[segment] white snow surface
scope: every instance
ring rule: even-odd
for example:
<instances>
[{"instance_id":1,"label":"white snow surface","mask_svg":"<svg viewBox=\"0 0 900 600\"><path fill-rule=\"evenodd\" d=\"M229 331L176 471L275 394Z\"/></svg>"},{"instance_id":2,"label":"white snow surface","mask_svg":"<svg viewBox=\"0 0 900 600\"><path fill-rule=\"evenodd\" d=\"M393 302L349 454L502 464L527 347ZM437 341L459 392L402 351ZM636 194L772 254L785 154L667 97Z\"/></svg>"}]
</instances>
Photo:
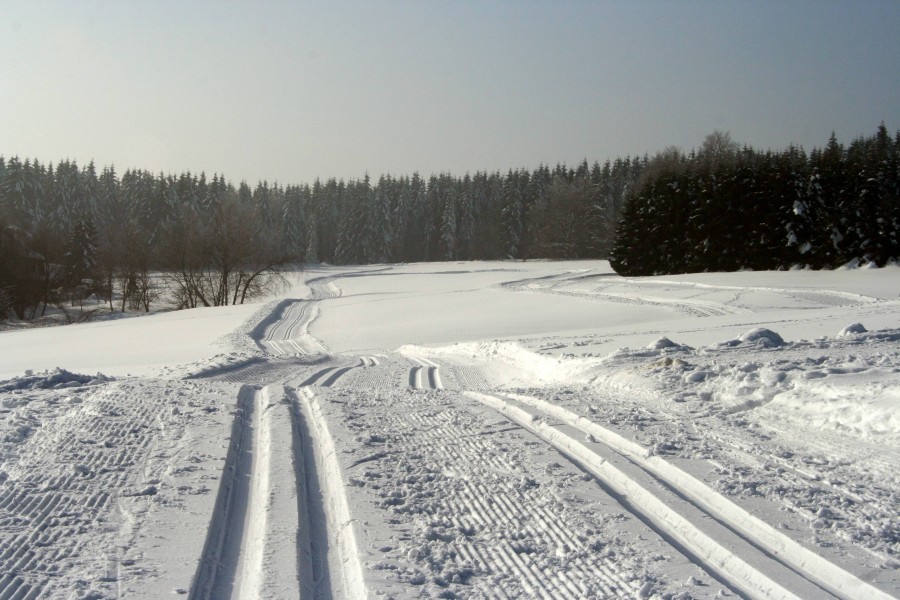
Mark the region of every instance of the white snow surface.
<instances>
[{"instance_id":1,"label":"white snow surface","mask_svg":"<svg viewBox=\"0 0 900 600\"><path fill-rule=\"evenodd\" d=\"M698 274L640 278L619 278L604 261L536 261L309 267L284 294L253 305L184 311L70 326L0 332L0 598L411 598L898 598L900 588L900 268Z\"/></svg>"}]
</instances>

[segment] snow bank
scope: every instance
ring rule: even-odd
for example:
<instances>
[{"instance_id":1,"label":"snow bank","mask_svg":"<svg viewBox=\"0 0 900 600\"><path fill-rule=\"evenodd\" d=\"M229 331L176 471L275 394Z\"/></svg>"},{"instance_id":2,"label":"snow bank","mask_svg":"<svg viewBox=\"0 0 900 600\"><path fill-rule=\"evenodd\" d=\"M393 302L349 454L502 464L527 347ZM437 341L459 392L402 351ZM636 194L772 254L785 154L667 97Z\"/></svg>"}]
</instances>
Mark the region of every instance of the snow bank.
<instances>
[{"instance_id":1,"label":"snow bank","mask_svg":"<svg viewBox=\"0 0 900 600\"><path fill-rule=\"evenodd\" d=\"M895 347L900 338L900 329L868 331L862 324L854 323L838 331L837 336L787 342L776 330L756 327L734 338L695 349L663 336L639 348L621 348L602 358L584 357L557 360L512 348L497 349L485 344L468 346L473 359L501 358L533 376L535 385L579 379L590 382L593 387L611 389L665 404L688 403L684 409L693 415L743 416L758 422L790 426L811 436L817 431L828 431L880 443L900 444L900 368Z\"/></svg>"},{"instance_id":2,"label":"snow bank","mask_svg":"<svg viewBox=\"0 0 900 600\"><path fill-rule=\"evenodd\" d=\"M18 375L29 369L49 369L61 367L74 371L87 372L102 371L114 375L153 375L160 367L205 359L226 350L219 341L223 333L239 328L259 307L255 303L235 306L192 309L110 321L0 333L0 378Z\"/></svg>"},{"instance_id":3,"label":"snow bank","mask_svg":"<svg viewBox=\"0 0 900 600\"><path fill-rule=\"evenodd\" d=\"M493 341L495 342L462 343L436 348L407 345L401 347L397 350L407 357L437 357L461 360L465 362L488 363L504 374L508 380L526 381L530 384L546 384L572 382L583 378L585 371L594 365L596 360L565 355L557 357L537 354L516 343Z\"/></svg>"},{"instance_id":4,"label":"snow bank","mask_svg":"<svg viewBox=\"0 0 900 600\"><path fill-rule=\"evenodd\" d=\"M642 349L622 349L605 357L548 356L534 352L514 342L461 343L437 348L405 345L399 351L408 357L428 357L466 363L487 363L502 373L506 385L542 386L583 381L649 395L655 388L672 402L699 402L707 414L733 415L756 410L755 419L791 422L801 431L830 431L877 441L900 443L900 380L897 366L839 351L838 345L877 347L894 343L900 332L891 330L868 332L858 323L845 328L834 338L822 338L814 342L786 342L775 330L756 327L733 339L694 350L662 336Z\"/></svg>"},{"instance_id":5,"label":"snow bank","mask_svg":"<svg viewBox=\"0 0 900 600\"><path fill-rule=\"evenodd\" d=\"M764 410L772 417L795 423L806 428L832 431L875 441L889 441L893 444L900 442L900 389L896 369L871 369L860 373L845 374L808 371L791 380L791 389L775 395Z\"/></svg>"},{"instance_id":6,"label":"snow bank","mask_svg":"<svg viewBox=\"0 0 900 600\"><path fill-rule=\"evenodd\" d=\"M115 379L99 373L95 376L84 375L72 373L64 369L57 368L51 371L46 371L37 375L26 374L25 376L15 377L6 381L0 382L0 392L8 392L16 390L57 389L99 384Z\"/></svg>"}]
</instances>

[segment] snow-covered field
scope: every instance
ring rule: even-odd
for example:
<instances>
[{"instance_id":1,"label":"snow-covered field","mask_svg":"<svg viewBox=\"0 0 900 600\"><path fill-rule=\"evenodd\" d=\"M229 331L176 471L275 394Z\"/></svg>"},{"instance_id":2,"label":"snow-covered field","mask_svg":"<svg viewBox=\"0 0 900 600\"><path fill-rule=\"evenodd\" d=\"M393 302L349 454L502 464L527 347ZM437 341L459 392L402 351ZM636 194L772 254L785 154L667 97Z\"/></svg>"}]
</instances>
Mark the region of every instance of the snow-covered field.
<instances>
[{"instance_id":1,"label":"snow-covered field","mask_svg":"<svg viewBox=\"0 0 900 600\"><path fill-rule=\"evenodd\" d=\"M0 600L27 598L455 598L893 598L900 590L900 268L712 274L622 279L604 261L415 264L309 268L286 295L256 305L184 311L79 325L0 333Z\"/></svg>"}]
</instances>

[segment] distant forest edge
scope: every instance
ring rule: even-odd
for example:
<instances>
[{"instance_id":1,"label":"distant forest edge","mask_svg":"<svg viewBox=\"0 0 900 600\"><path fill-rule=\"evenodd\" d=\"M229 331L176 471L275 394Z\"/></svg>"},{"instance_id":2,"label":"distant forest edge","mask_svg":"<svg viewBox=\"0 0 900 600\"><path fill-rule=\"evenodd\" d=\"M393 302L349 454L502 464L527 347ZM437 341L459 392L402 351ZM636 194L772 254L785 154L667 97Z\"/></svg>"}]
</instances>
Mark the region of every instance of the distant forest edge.
<instances>
[{"instance_id":1,"label":"distant forest edge","mask_svg":"<svg viewBox=\"0 0 900 600\"><path fill-rule=\"evenodd\" d=\"M734 143L727 133L713 132L689 155L671 147L652 157L629 157L572 168L562 165L469 175L408 176L316 181L312 185L232 184L221 175L156 175L144 170L126 170L120 177L113 167L78 166L73 160L44 165L35 159L0 158L0 315L32 320L52 306L72 305L91 293L108 302L110 310L147 310L158 293L149 273L164 271L168 289L180 308L241 303L265 291L284 269L301 262L348 264L453 260L609 258L619 274L636 275L750 268L833 267L855 260L883 263L900 257L898 183L899 130L892 140L883 124L872 137L855 139L846 149L832 136L825 149L760 152Z\"/></svg>"},{"instance_id":2,"label":"distant forest edge","mask_svg":"<svg viewBox=\"0 0 900 600\"><path fill-rule=\"evenodd\" d=\"M622 275L644 275L712 271L784 269L799 265L814 268L833 268L853 262L872 262L881 266L900 257L900 130L892 140L883 123L872 137L860 137L844 148L832 134L825 148L808 154L793 146L781 152L762 152L736 146L725 134L711 133L700 152L686 156L675 150L657 154L652 170L627 198L610 258L613 268Z\"/></svg>"}]
</instances>

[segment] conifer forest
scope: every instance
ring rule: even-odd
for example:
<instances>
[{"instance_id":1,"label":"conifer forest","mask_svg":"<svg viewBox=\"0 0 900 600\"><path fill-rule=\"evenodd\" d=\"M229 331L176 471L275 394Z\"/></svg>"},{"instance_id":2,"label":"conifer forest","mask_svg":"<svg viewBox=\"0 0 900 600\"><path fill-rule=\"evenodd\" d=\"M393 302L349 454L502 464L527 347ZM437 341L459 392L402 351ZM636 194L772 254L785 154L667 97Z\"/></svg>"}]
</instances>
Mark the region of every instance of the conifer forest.
<instances>
[{"instance_id":1,"label":"conifer forest","mask_svg":"<svg viewBox=\"0 0 900 600\"><path fill-rule=\"evenodd\" d=\"M856 260L882 264L900 257L900 131L893 138L882 124L873 136L858 138L845 147L832 135L824 149L763 151L735 144L727 133L713 132L689 155L671 147L655 155L551 167L458 175L364 176L360 179L315 181L311 184L241 183L236 187L222 175L167 174L131 169L119 174L113 166L80 165L71 160L43 164L38 158L0 157L0 315L33 320L55 305L74 304L94 293L114 310L147 310L160 293L150 274L163 272L168 291L182 308L236 304L258 295L287 269L300 263L354 264L456 260L609 258L620 275L641 275L746 269L831 268Z\"/></svg>"}]
</instances>

